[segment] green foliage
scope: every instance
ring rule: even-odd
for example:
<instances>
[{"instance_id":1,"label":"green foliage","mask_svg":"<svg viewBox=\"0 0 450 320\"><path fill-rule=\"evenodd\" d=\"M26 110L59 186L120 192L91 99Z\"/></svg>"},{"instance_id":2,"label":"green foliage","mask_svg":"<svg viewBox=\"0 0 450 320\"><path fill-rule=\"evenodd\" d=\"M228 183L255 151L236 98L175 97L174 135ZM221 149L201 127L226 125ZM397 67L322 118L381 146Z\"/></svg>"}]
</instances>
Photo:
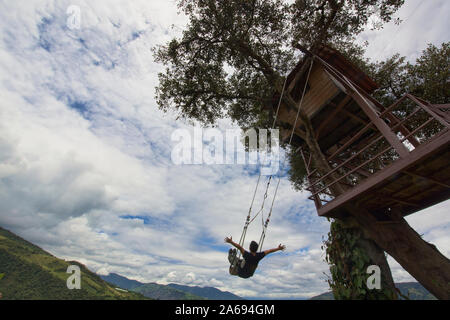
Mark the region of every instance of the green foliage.
<instances>
[{"instance_id":1,"label":"green foliage","mask_svg":"<svg viewBox=\"0 0 450 320\"><path fill-rule=\"evenodd\" d=\"M354 37L360 33L366 25L370 17L378 17L381 22L389 21L393 13L403 4L403 0L354 0L350 1L338 0L304 0L291 3L280 0L262 1L250 0L180 0L179 8L188 16L189 21L181 37L155 48L155 59L166 66L165 72L159 74L159 85L156 89L156 99L160 108L165 111L171 110L177 112L180 118L195 120L208 125L214 124L221 117L228 116L242 127L257 127L264 124L266 128L271 116L261 108L267 105L272 105L274 93L280 91L283 83L282 75L287 74L299 60L298 54L293 45L298 42L308 47L323 43L331 44L351 56L360 55L362 49L353 43Z\"/></svg>"},{"instance_id":2,"label":"green foliage","mask_svg":"<svg viewBox=\"0 0 450 320\"><path fill-rule=\"evenodd\" d=\"M427 49L423 51L421 56L416 60L414 64L406 61L406 58L396 54L382 62L378 62L368 65L368 70L370 75L380 87L374 94L375 98L387 106L391 104L396 100L400 98L406 93L410 93L430 102L437 104L442 104L450 102L450 84L448 80L450 77L450 42L442 43L440 47L429 44Z\"/></svg>"},{"instance_id":3,"label":"green foliage","mask_svg":"<svg viewBox=\"0 0 450 320\"><path fill-rule=\"evenodd\" d=\"M289 162L289 178L295 190L301 191L305 188L307 184L307 180L306 178L307 174L306 170L302 156L300 152L293 152L291 149L287 154Z\"/></svg>"},{"instance_id":4,"label":"green foliage","mask_svg":"<svg viewBox=\"0 0 450 320\"><path fill-rule=\"evenodd\" d=\"M429 44L427 49L423 51L421 56L416 61L415 65L409 65L410 82L411 84L410 89L411 93L433 103L440 104L449 103L450 99L450 42L442 43L440 48L433 45Z\"/></svg>"},{"instance_id":5,"label":"green foliage","mask_svg":"<svg viewBox=\"0 0 450 320\"><path fill-rule=\"evenodd\" d=\"M324 240L324 247L326 251L326 255L325 260L330 266L331 279L327 279L336 300L345 300L350 299L354 300L369 299L394 299L396 298L388 288L383 288L380 290L369 290L366 283L369 275L366 272L368 266L373 264L364 249L359 244L359 240L362 236L359 229L350 228L346 228L337 220L331 222L330 231L326 240Z\"/></svg>"},{"instance_id":6,"label":"green foliage","mask_svg":"<svg viewBox=\"0 0 450 320\"><path fill-rule=\"evenodd\" d=\"M384 23L389 22L392 18L393 14L403 5L404 0L379 1L374 0L370 1L352 0L333 0L329 1L325 0L320 1L310 0L297 0L291 7L291 28L295 41L299 42L306 47L313 47L318 44L323 43L330 43L340 47L346 46L353 43L356 36L362 32L367 26L372 29L381 29Z\"/></svg>"}]
</instances>

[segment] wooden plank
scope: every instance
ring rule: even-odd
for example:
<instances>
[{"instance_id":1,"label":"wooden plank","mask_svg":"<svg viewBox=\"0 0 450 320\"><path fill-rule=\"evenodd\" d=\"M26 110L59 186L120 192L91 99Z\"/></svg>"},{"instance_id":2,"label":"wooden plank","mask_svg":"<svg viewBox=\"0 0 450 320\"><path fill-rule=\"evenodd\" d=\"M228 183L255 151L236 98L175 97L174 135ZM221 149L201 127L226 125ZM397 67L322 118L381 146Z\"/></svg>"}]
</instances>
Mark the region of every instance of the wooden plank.
<instances>
[{"instance_id":1,"label":"wooden plank","mask_svg":"<svg viewBox=\"0 0 450 320\"><path fill-rule=\"evenodd\" d=\"M330 79L326 74L321 64L315 64L312 69L309 82L310 90L306 93L304 98L302 107L310 119L312 119L316 113L320 111L323 106L340 92L340 91Z\"/></svg>"},{"instance_id":2,"label":"wooden plank","mask_svg":"<svg viewBox=\"0 0 450 320\"><path fill-rule=\"evenodd\" d=\"M409 151L400 141L397 137L391 130L387 124L381 119L378 116L378 115L371 105L356 91L351 94L355 100L371 121L378 129L390 144L394 148L401 158L408 157Z\"/></svg>"},{"instance_id":3,"label":"wooden plank","mask_svg":"<svg viewBox=\"0 0 450 320\"><path fill-rule=\"evenodd\" d=\"M342 110L342 112L346 114L348 116L352 118L360 123L364 125L366 125L369 123L365 121L354 114L346 110Z\"/></svg>"},{"instance_id":4,"label":"wooden plank","mask_svg":"<svg viewBox=\"0 0 450 320\"><path fill-rule=\"evenodd\" d=\"M381 199L387 199L398 203L403 204L410 206L412 206L420 208L420 205L411 201L402 200L402 199L394 197L389 196L385 194L380 194Z\"/></svg>"},{"instance_id":5,"label":"wooden plank","mask_svg":"<svg viewBox=\"0 0 450 320\"><path fill-rule=\"evenodd\" d=\"M450 185L448 185L444 183L430 177L419 175L419 174L408 171L403 171L404 173L409 175L415 177L432 182L433 183L450 189Z\"/></svg>"},{"instance_id":6,"label":"wooden plank","mask_svg":"<svg viewBox=\"0 0 450 320\"><path fill-rule=\"evenodd\" d=\"M429 109L427 105L428 103L421 99L414 96L410 94L406 94L409 98L421 107L434 118L438 121L445 127L450 129L450 123L449 123L444 119L441 117L436 113Z\"/></svg>"},{"instance_id":7,"label":"wooden plank","mask_svg":"<svg viewBox=\"0 0 450 320\"><path fill-rule=\"evenodd\" d=\"M290 94L299 81L303 76L310 66L310 65L312 62L312 58L310 57L306 59L301 68L295 75L294 79L289 83L287 90Z\"/></svg>"},{"instance_id":8,"label":"wooden plank","mask_svg":"<svg viewBox=\"0 0 450 320\"><path fill-rule=\"evenodd\" d=\"M335 108L328 116L324 121L322 121L318 128L316 130L316 138L317 140L320 135L320 134L323 129L336 115L338 113L344 108L346 104L350 101L351 97L347 95Z\"/></svg>"},{"instance_id":9,"label":"wooden plank","mask_svg":"<svg viewBox=\"0 0 450 320\"><path fill-rule=\"evenodd\" d=\"M359 138L370 128L374 125L371 123L370 123L367 125L362 129L355 135L349 140L341 147L332 154L327 160L331 160L338 154L344 150Z\"/></svg>"},{"instance_id":10,"label":"wooden plank","mask_svg":"<svg viewBox=\"0 0 450 320\"><path fill-rule=\"evenodd\" d=\"M329 68L328 69L336 78L341 80L343 85L350 91L353 98L359 105L364 112L375 125L383 135L394 148L401 157L408 157L409 151L399 140L395 134L391 131L389 127L379 116L379 111L375 109L373 103L377 104L378 102L371 101L373 98L363 92L364 96L358 90L353 83L346 78L339 75L334 71Z\"/></svg>"}]
</instances>

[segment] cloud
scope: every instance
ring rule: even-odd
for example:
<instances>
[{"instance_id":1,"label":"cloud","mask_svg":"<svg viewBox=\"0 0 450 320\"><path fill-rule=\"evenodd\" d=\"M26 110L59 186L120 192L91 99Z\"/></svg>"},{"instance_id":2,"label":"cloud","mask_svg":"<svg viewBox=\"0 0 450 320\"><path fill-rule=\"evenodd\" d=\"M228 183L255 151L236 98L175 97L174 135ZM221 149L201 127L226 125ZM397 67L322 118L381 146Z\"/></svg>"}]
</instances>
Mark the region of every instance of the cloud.
<instances>
[{"instance_id":1,"label":"cloud","mask_svg":"<svg viewBox=\"0 0 450 320\"><path fill-rule=\"evenodd\" d=\"M187 19L179 14L173 1L60 1L42 0L20 6L15 2L0 2L0 30L3 36L0 43L0 212L0 225L39 245L59 257L82 262L92 270L104 274L115 272L143 282L176 283L217 287L246 297L297 298L309 297L327 291L326 274L328 270L320 245L329 228L327 220L318 217L307 193L294 192L285 177L281 182L264 246L270 248L282 243L287 245L287 251L264 258L251 281L228 275L227 250L222 238L231 235L238 241L247 214L257 179L255 167L238 165L174 165L170 158L172 148L171 133L178 128L192 128L159 110L153 98L158 74L164 67L154 63L150 49L179 33ZM445 254L449 255L448 221L444 203L407 219ZM81 8L81 29L68 30L66 8L73 4ZM246 247L251 239L259 240L262 228L259 215L248 229ZM412 55L418 44L402 38L401 53ZM407 280L408 274L392 261L394 278ZM262 206L264 181L262 181L253 209L254 214ZM371 39L380 47L390 29L386 29ZM431 11L427 3L414 15L414 19L429 15ZM412 35L422 26L411 19L407 28ZM434 33L436 39L447 33L440 21ZM225 118L218 127L223 130L233 125ZM274 193L275 181L271 181L268 202ZM377 51L369 47L369 53L375 55Z\"/></svg>"},{"instance_id":2,"label":"cloud","mask_svg":"<svg viewBox=\"0 0 450 320\"><path fill-rule=\"evenodd\" d=\"M445 0L427 1L415 0L405 1L405 3L394 16L402 20L401 24L395 24L395 19L391 22L385 25L382 30L374 31L365 30L359 38L361 42L368 40L369 44L367 48L366 56L372 59L381 61L397 53L407 57L409 61L414 62L426 48L429 43L437 45L449 41L448 32L450 25L448 17L449 3Z\"/></svg>"}]
</instances>

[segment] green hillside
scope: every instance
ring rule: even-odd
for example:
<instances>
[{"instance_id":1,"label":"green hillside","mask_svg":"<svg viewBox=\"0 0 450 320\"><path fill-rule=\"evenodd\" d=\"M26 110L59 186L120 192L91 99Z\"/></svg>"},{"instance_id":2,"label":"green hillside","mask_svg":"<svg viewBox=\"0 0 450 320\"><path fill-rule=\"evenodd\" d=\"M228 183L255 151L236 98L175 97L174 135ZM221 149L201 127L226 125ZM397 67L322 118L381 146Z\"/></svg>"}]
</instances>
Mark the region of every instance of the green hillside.
<instances>
[{"instance_id":1,"label":"green hillside","mask_svg":"<svg viewBox=\"0 0 450 320\"><path fill-rule=\"evenodd\" d=\"M104 281L96 274L88 270L85 266L78 262L59 259L38 247L10 232L4 229L0 228L0 292L2 295L2 299L10 300L21 299L43 299L47 300L74 299L147 299L138 293L120 291L115 289L115 287ZM66 283L70 274L66 273L69 265L79 265L81 272L81 289L68 290Z\"/></svg>"}]
</instances>

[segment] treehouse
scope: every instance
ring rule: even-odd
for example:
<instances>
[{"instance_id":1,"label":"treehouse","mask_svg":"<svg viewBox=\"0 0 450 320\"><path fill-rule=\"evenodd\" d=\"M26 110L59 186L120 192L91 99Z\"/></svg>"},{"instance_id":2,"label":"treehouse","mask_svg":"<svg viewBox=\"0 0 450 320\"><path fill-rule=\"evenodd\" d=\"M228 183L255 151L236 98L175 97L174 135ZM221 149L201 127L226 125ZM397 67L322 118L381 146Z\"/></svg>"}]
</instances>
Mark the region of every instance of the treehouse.
<instances>
[{"instance_id":1,"label":"treehouse","mask_svg":"<svg viewBox=\"0 0 450 320\"><path fill-rule=\"evenodd\" d=\"M371 96L378 86L368 76L338 52L329 47L323 46L313 53L308 52L288 76L285 87L310 120L317 143L329 166L328 172L319 172L314 163L314 157L305 139L306 131L302 121L298 121L291 144L301 155L306 169L310 199L314 201L319 216L338 217L346 214L345 206L350 203L364 208L376 216L399 212L403 217L450 198L450 105L433 105L408 93L390 106L385 107ZM282 103L280 107L277 120L280 129L282 139L287 140L294 126L297 111ZM335 192L338 186L342 192Z\"/></svg>"}]
</instances>

